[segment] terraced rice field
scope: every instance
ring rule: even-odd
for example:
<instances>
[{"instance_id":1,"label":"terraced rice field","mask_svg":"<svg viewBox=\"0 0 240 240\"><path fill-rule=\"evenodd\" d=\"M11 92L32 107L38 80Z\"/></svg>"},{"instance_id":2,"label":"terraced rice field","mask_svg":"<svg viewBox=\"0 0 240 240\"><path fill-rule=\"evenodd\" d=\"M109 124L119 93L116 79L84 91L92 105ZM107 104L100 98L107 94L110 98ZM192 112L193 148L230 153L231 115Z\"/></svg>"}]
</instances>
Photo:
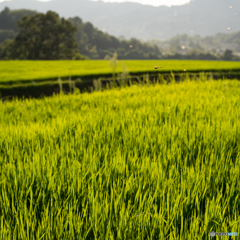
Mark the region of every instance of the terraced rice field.
<instances>
[{"instance_id":1,"label":"terraced rice field","mask_svg":"<svg viewBox=\"0 0 240 240\"><path fill-rule=\"evenodd\" d=\"M86 60L82 61L0 61L0 83L9 82L36 80L56 79L59 77L67 77L98 76L104 74L112 74L112 69L109 64L109 60ZM127 66L129 73L137 73L154 72L154 65L159 65L163 67L157 72L168 72L173 71L184 72L184 68L188 71L212 71L235 70L240 70L240 66L239 62L210 61L186 60L127 60L125 61L119 61L116 70L117 73L122 72Z\"/></svg>"}]
</instances>

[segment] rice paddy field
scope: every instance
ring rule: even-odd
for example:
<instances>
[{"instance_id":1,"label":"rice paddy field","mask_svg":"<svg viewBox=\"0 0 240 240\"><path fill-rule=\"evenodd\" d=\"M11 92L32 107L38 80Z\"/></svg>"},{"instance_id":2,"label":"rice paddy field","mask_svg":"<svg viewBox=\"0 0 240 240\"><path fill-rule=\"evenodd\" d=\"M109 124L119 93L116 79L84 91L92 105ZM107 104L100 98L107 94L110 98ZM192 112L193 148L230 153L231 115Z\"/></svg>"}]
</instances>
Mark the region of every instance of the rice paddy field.
<instances>
[{"instance_id":1,"label":"rice paddy field","mask_svg":"<svg viewBox=\"0 0 240 240\"><path fill-rule=\"evenodd\" d=\"M56 79L59 77L67 77L98 76L105 74L112 74L112 69L109 64L109 60L86 60L82 61L0 61L0 83L23 81L36 80ZM120 73L127 68L130 73L137 73L154 72L154 65L158 65L162 66L162 69L157 71L164 72L176 71L178 72L190 71L213 71L236 70L240 70L240 66L239 62L210 61L190 60L123 60L119 61L116 69L116 73Z\"/></svg>"},{"instance_id":2,"label":"rice paddy field","mask_svg":"<svg viewBox=\"0 0 240 240\"><path fill-rule=\"evenodd\" d=\"M236 80L212 81L186 81L178 83L147 85L135 85L90 93L66 95L60 94L51 98L16 100L0 104L0 239L145 239L177 239L181 240L210 239L210 231L221 232L240 232L240 181L240 82Z\"/></svg>"}]
</instances>

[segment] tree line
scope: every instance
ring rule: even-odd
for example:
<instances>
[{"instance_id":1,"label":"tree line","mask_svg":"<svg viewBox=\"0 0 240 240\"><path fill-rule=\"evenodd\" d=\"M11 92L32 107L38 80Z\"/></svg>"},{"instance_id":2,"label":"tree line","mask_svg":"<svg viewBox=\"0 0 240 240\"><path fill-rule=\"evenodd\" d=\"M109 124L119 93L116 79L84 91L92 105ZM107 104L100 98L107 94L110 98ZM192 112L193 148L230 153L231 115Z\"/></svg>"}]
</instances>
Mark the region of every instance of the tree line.
<instances>
[{"instance_id":1,"label":"tree line","mask_svg":"<svg viewBox=\"0 0 240 240\"><path fill-rule=\"evenodd\" d=\"M157 44L153 42L143 42L135 38L128 40L117 38L99 30L89 22L84 23L81 18L77 17L67 19L61 18L56 12L49 11L45 14L29 10L19 10L11 11L6 7L0 14L0 59L5 60L16 59L25 60L57 60L72 59L76 60L93 59L111 59L114 52L117 52L118 59L198 59L219 60L221 56L222 60L235 60L231 50L227 50L222 56L213 55L215 54L194 51L183 54L176 51L169 51L167 52ZM179 43L176 41L176 47L179 47Z\"/></svg>"},{"instance_id":2,"label":"tree line","mask_svg":"<svg viewBox=\"0 0 240 240\"><path fill-rule=\"evenodd\" d=\"M56 12L49 11L45 14L27 10L10 11L10 9L6 8L0 13L0 59L25 59L34 60L67 59L110 59L114 52L118 52L118 59L158 59L161 55L160 49L156 46L149 44L141 43L138 39L124 40L120 40L101 31L96 28L89 22L83 23L82 19L78 17L68 19L60 18Z\"/></svg>"}]
</instances>

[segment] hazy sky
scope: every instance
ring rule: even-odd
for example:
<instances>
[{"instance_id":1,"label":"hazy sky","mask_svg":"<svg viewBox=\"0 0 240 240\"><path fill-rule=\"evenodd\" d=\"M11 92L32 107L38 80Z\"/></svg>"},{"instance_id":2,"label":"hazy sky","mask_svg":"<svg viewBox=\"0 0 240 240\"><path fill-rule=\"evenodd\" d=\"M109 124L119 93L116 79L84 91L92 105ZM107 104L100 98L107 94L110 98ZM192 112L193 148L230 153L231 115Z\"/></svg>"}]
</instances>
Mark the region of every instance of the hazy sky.
<instances>
[{"instance_id":1,"label":"hazy sky","mask_svg":"<svg viewBox=\"0 0 240 240\"><path fill-rule=\"evenodd\" d=\"M175 5L180 5L185 4L191 1L189 0L103 0L101 1L108 2L135 2L148 5L157 6L164 5L168 6ZM50 0L37 0L43 2L52 1ZM0 2L7 1L5 0L0 0ZM97 0L90 0L93 1L99 1Z\"/></svg>"},{"instance_id":2,"label":"hazy sky","mask_svg":"<svg viewBox=\"0 0 240 240\"><path fill-rule=\"evenodd\" d=\"M168 6L175 5L180 5L185 4L191 1L189 0L101 0L104 2L134 2L143 4L148 5L157 6L164 5ZM97 0L91 0L94 1L99 1Z\"/></svg>"}]
</instances>

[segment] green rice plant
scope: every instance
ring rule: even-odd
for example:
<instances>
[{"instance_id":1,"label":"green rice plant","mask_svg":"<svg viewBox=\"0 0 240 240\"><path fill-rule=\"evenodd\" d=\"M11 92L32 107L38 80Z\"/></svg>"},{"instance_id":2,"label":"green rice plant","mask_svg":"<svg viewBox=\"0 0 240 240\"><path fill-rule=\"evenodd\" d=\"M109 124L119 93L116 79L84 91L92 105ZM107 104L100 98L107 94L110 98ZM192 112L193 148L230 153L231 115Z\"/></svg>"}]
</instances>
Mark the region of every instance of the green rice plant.
<instances>
[{"instance_id":1,"label":"green rice plant","mask_svg":"<svg viewBox=\"0 0 240 240\"><path fill-rule=\"evenodd\" d=\"M175 84L160 84L139 86L133 83L131 87L117 88L89 93L67 95L59 94L51 98L15 100L0 105L0 239L154 239L184 240L197 239L210 239L210 231L221 232L239 232L240 188L239 180L240 170L240 137L239 132L240 82L236 80L212 81L189 81L189 75L185 81Z\"/></svg>"},{"instance_id":2,"label":"green rice plant","mask_svg":"<svg viewBox=\"0 0 240 240\"><path fill-rule=\"evenodd\" d=\"M128 80L130 77L129 73L128 68L125 64L126 63L122 62L122 73L119 73L118 76L118 82L121 87L126 87L127 85Z\"/></svg>"},{"instance_id":3,"label":"green rice plant","mask_svg":"<svg viewBox=\"0 0 240 240\"><path fill-rule=\"evenodd\" d=\"M208 80L207 75L203 72L201 72L199 78L199 80L204 82Z\"/></svg>"},{"instance_id":4,"label":"green rice plant","mask_svg":"<svg viewBox=\"0 0 240 240\"><path fill-rule=\"evenodd\" d=\"M98 80L94 80L93 83L95 91L100 91L102 88L102 82L100 77Z\"/></svg>"},{"instance_id":5,"label":"green rice plant","mask_svg":"<svg viewBox=\"0 0 240 240\"><path fill-rule=\"evenodd\" d=\"M167 84L166 80L165 80L163 75L162 74L158 74L158 81L156 81L160 84Z\"/></svg>"},{"instance_id":6,"label":"green rice plant","mask_svg":"<svg viewBox=\"0 0 240 240\"><path fill-rule=\"evenodd\" d=\"M116 87L116 82L114 81L116 81L115 77L116 71L118 64L117 56L117 52L114 52L112 59L111 59L109 64L112 70L112 81L113 79L112 83L113 87Z\"/></svg>"},{"instance_id":7,"label":"green rice plant","mask_svg":"<svg viewBox=\"0 0 240 240\"><path fill-rule=\"evenodd\" d=\"M172 84L176 83L175 77L172 71L171 72L169 79L169 83Z\"/></svg>"},{"instance_id":8,"label":"green rice plant","mask_svg":"<svg viewBox=\"0 0 240 240\"><path fill-rule=\"evenodd\" d=\"M58 81L60 90L60 94L64 93L63 92L62 81L60 77L59 76Z\"/></svg>"},{"instance_id":9,"label":"green rice plant","mask_svg":"<svg viewBox=\"0 0 240 240\"><path fill-rule=\"evenodd\" d=\"M69 92L72 94L74 91L74 83L71 79L71 77L69 77Z\"/></svg>"},{"instance_id":10,"label":"green rice plant","mask_svg":"<svg viewBox=\"0 0 240 240\"><path fill-rule=\"evenodd\" d=\"M143 77L143 85L145 83L146 86L149 86L150 82L149 78L149 74L144 74Z\"/></svg>"}]
</instances>

